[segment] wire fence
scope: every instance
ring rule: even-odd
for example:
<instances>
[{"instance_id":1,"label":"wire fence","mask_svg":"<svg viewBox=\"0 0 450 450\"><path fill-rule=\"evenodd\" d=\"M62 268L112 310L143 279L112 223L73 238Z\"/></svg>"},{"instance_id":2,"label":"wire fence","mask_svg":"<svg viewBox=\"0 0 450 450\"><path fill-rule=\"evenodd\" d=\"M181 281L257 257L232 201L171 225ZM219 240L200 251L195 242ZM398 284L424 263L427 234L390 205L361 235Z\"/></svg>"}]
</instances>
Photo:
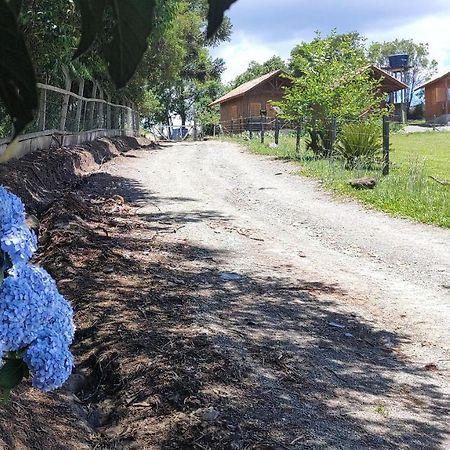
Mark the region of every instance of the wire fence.
<instances>
[{"instance_id":1,"label":"wire fence","mask_svg":"<svg viewBox=\"0 0 450 450\"><path fill-rule=\"evenodd\" d=\"M303 149L320 158L344 157L351 165L352 161L368 159L378 154L382 155L381 163L382 173L385 175L389 174L390 166L390 124L395 122L395 117L385 117L368 125L369 121L361 119L338 121L334 118L322 119L318 121L309 121L305 119L294 122L278 118L271 118L265 116L241 118L227 121L221 121L218 129L219 133L244 137L251 140L258 139L263 144L274 146L282 145L283 137L288 137L290 144L294 138L295 152L298 156ZM350 130L348 125L354 125Z\"/></svg>"},{"instance_id":2,"label":"wire fence","mask_svg":"<svg viewBox=\"0 0 450 450\"><path fill-rule=\"evenodd\" d=\"M49 144L58 135L60 144L75 144L102 136L136 135L139 131L140 119L139 113L129 105L118 104L107 101L102 98L95 98L96 90L92 90L93 97L86 97L68 90L49 85L38 83L39 105L35 118L18 138L18 144L24 148L19 153L24 154ZM12 124L4 109L0 109L0 155L5 150L11 138L12 132Z\"/></svg>"}]
</instances>

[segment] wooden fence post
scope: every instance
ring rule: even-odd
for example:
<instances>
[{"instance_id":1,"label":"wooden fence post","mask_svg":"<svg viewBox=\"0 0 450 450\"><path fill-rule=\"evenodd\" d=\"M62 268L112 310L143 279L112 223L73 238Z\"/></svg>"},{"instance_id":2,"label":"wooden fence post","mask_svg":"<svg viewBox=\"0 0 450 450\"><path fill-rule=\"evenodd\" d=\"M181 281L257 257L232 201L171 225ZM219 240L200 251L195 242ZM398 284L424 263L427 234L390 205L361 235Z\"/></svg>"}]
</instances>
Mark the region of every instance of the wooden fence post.
<instances>
[{"instance_id":1,"label":"wooden fence post","mask_svg":"<svg viewBox=\"0 0 450 450\"><path fill-rule=\"evenodd\" d=\"M68 109L70 98L70 94L68 93L64 95L63 100L62 108L61 112L60 129L59 131L65 131L66 129L66 123L67 119ZM62 67L64 68L62 68L65 80L65 88L66 92L71 90L72 81L70 77L69 69L65 66Z\"/></svg>"},{"instance_id":2,"label":"wooden fence post","mask_svg":"<svg viewBox=\"0 0 450 450\"><path fill-rule=\"evenodd\" d=\"M108 102L106 109L106 126L108 130L111 130L112 128L112 115L111 106L109 103L111 103L111 95L108 93L106 93L107 101Z\"/></svg>"},{"instance_id":3,"label":"wooden fence post","mask_svg":"<svg viewBox=\"0 0 450 450\"><path fill-rule=\"evenodd\" d=\"M278 145L279 143L280 125L278 117L276 117L275 120L275 136L274 134L275 144Z\"/></svg>"},{"instance_id":4,"label":"wooden fence post","mask_svg":"<svg viewBox=\"0 0 450 450\"><path fill-rule=\"evenodd\" d=\"M260 116L261 126L261 144L264 144L265 140L265 129L264 116L262 115Z\"/></svg>"},{"instance_id":5,"label":"wooden fence post","mask_svg":"<svg viewBox=\"0 0 450 450\"><path fill-rule=\"evenodd\" d=\"M39 106L39 114L38 127L40 131L45 131L46 127L46 114L47 94L47 90L42 88L40 89Z\"/></svg>"},{"instance_id":6,"label":"wooden fence post","mask_svg":"<svg viewBox=\"0 0 450 450\"><path fill-rule=\"evenodd\" d=\"M231 119L230 124L230 134L233 135L233 119Z\"/></svg>"},{"instance_id":7,"label":"wooden fence post","mask_svg":"<svg viewBox=\"0 0 450 450\"><path fill-rule=\"evenodd\" d=\"M105 125L104 114L104 103L99 101L98 106L98 112L97 127L103 129ZM102 89L100 85L98 85L98 96L100 100L104 100L104 94Z\"/></svg>"},{"instance_id":8,"label":"wooden fence post","mask_svg":"<svg viewBox=\"0 0 450 450\"><path fill-rule=\"evenodd\" d=\"M76 131L79 132L81 131L81 120L83 105L83 100L79 99L78 100L76 116L76 122L75 127L76 125ZM78 95L81 97L85 96L84 95L84 91L85 81L83 78L79 79L79 84Z\"/></svg>"},{"instance_id":9,"label":"wooden fence post","mask_svg":"<svg viewBox=\"0 0 450 450\"><path fill-rule=\"evenodd\" d=\"M336 118L333 117L331 120L331 125L330 142L329 157L331 157L333 151L337 136L337 123Z\"/></svg>"},{"instance_id":10,"label":"wooden fence post","mask_svg":"<svg viewBox=\"0 0 450 450\"><path fill-rule=\"evenodd\" d=\"M296 129L296 153L299 154L301 149L301 137L302 129L301 122L298 122Z\"/></svg>"},{"instance_id":11,"label":"wooden fence post","mask_svg":"<svg viewBox=\"0 0 450 450\"><path fill-rule=\"evenodd\" d=\"M388 117L384 115L383 120L383 168L382 172L383 176L389 175L390 169L390 125Z\"/></svg>"},{"instance_id":12,"label":"wooden fence post","mask_svg":"<svg viewBox=\"0 0 450 450\"><path fill-rule=\"evenodd\" d=\"M248 117L248 124L249 138L250 140L253 139L253 120L251 116L249 119Z\"/></svg>"},{"instance_id":13,"label":"wooden fence post","mask_svg":"<svg viewBox=\"0 0 450 450\"><path fill-rule=\"evenodd\" d=\"M94 116L96 107L96 103L95 101L91 101L91 107L89 117L89 128L92 129L97 128L93 125L95 125L94 120ZM92 96L93 99L96 99L97 94L98 84L96 81L93 81L93 85Z\"/></svg>"}]
</instances>

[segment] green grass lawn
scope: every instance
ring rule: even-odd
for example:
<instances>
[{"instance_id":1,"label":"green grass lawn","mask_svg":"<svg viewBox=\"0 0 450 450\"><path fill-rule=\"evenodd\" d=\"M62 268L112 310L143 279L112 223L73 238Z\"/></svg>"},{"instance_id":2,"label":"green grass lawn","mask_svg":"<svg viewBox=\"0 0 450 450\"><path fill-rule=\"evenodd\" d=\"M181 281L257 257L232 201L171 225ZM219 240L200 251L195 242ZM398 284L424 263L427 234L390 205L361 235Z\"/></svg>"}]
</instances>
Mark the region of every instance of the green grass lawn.
<instances>
[{"instance_id":1,"label":"green grass lawn","mask_svg":"<svg viewBox=\"0 0 450 450\"><path fill-rule=\"evenodd\" d=\"M440 180L450 181L450 133L442 132L426 132L412 134L392 133L391 138L391 174L386 177L381 176L381 167L369 169L363 168L351 170L344 169L342 161L336 160L316 159L304 149L304 140L299 156L295 151L295 138L287 134L280 137L280 145L276 148L270 148L268 144L273 141L271 135L267 136L266 144L261 144L258 139L232 138L248 147L253 152L293 160L299 165L299 174L320 179L325 186L338 193L355 197L365 204L390 213L422 222L450 228L450 186L443 186L429 177L432 176ZM374 190L356 190L349 185L349 180L364 176L372 176L379 182Z\"/></svg>"}]
</instances>

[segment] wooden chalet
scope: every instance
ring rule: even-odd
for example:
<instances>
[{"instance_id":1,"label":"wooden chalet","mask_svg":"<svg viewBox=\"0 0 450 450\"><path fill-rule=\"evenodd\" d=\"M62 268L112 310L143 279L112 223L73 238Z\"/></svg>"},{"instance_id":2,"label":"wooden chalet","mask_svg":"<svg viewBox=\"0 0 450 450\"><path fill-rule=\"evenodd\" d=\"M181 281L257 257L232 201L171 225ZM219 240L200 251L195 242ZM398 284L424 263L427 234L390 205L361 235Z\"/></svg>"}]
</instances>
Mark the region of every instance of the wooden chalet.
<instances>
[{"instance_id":1,"label":"wooden chalet","mask_svg":"<svg viewBox=\"0 0 450 450\"><path fill-rule=\"evenodd\" d=\"M232 90L220 98L211 103L210 107L220 105L221 123L223 128L228 131L242 131L248 128L252 118L258 120L262 113L270 119L276 116L277 112L271 103L282 100L283 94L283 89L291 84L290 80L283 76L283 70L276 70L245 83ZM381 89L384 93L389 94L406 88L408 86L382 69L372 65L368 69L372 71L373 77L377 79L382 79Z\"/></svg>"},{"instance_id":2,"label":"wooden chalet","mask_svg":"<svg viewBox=\"0 0 450 450\"><path fill-rule=\"evenodd\" d=\"M280 101L283 95L283 87L290 85L290 81L282 76L282 70L276 70L241 85L226 94L209 105L212 106L220 105L221 120L222 124L249 118L254 117L261 117L261 112L267 113L267 117L275 117L276 113L275 109L270 104L271 101Z\"/></svg>"},{"instance_id":3,"label":"wooden chalet","mask_svg":"<svg viewBox=\"0 0 450 450\"><path fill-rule=\"evenodd\" d=\"M445 124L450 122L450 71L425 83L417 88L416 90L425 89L425 117L427 121Z\"/></svg>"}]
</instances>

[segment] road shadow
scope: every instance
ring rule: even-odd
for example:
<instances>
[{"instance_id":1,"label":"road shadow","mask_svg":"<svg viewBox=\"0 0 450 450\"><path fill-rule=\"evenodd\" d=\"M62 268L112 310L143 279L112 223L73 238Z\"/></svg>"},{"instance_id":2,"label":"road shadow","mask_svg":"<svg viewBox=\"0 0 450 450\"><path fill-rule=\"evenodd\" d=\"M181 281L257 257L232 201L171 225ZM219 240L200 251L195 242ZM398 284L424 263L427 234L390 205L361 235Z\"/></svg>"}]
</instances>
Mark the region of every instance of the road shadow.
<instances>
[{"instance_id":1,"label":"road shadow","mask_svg":"<svg viewBox=\"0 0 450 450\"><path fill-rule=\"evenodd\" d=\"M423 368L416 367L397 350L409 337L381 329L358 315L341 312L336 300L347 295L339 286L301 278L294 280L282 274L227 273L219 269L227 261L228 253L176 239L177 227L197 221L233 220L216 211L192 211L192 199L186 199L186 211L175 214L150 213L139 214L139 208L150 203L158 205L169 200L146 190L136 181L102 173L90 176L80 188L79 197L90 207L81 218L89 225L89 231L66 236L62 233L41 252L41 259L60 282L60 288L73 303L76 311L77 331L74 348L78 373L83 374L84 382L76 393L81 403L95 413L92 423L99 435L98 448L227 449L442 449L448 436L449 404L432 376ZM58 445L65 439L51 425L38 421ZM0 424L0 431L6 442L15 429Z\"/></svg>"}]
</instances>

